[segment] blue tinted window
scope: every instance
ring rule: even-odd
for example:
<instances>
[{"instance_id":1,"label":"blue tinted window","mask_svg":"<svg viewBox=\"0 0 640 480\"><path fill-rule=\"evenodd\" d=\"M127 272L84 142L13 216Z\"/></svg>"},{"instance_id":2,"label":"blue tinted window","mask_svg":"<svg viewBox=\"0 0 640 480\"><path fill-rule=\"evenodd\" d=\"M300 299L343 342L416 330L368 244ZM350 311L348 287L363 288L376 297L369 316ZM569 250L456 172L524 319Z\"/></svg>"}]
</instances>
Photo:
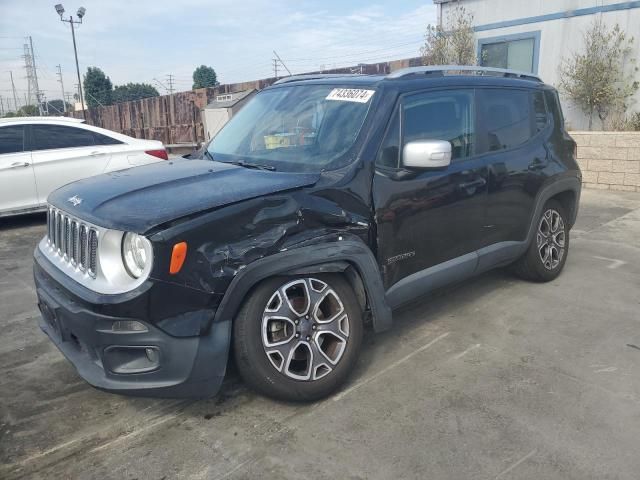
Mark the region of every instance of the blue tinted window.
<instances>
[{"instance_id":1,"label":"blue tinted window","mask_svg":"<svg viewBox=\"0 0 640 480\"><path fill-rule=\"evenodd\" d=\"M0 127L0 154L23 152L24 130L23 126L9 126L5 127Z\"/></svg>"},{"instance_id":2,"label":"blue tinted window","mask_svg":"<svg viewBox=\"0 0 640 480\"><path fill-rule=\"evenodd\" d=\"M533 133L533 125L529 90L491 89L478 89L479 105L482 130L482 137L478 139L482 152L491 151L496 151L513 148L523 144L529 140Z\"/></svg>"}]
</instances>

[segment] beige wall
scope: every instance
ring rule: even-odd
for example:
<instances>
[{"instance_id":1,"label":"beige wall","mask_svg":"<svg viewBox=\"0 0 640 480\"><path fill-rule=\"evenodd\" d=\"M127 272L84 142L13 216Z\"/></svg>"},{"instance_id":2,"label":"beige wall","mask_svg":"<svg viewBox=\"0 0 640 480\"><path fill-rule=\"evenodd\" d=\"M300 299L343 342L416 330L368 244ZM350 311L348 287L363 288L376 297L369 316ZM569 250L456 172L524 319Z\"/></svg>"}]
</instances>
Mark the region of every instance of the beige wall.
<instances>
[{"instance_id":1,"label":"beige wall","mask_svg":"<svg viewBox=\"0 0 640 480\"><path fill-rule=\"evenodd\" d=\"M583 173L583 186L587 188L640 192L640 132L595 132L575 131L570 133L577 143L578 162Z\"/></svg>"}]
</instances>

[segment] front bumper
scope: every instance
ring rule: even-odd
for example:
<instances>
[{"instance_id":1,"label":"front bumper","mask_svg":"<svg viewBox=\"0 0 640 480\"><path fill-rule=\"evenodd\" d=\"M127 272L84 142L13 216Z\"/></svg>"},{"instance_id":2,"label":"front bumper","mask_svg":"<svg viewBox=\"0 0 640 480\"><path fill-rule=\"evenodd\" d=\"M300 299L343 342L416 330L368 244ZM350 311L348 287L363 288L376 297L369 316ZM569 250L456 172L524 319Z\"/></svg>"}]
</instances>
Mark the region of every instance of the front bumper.
<instances>
[{"instance_id":1,"label":"front bumper","mask_svg":"<svg viewBox=\"0 0 640 480\"><path fill-rule=\"evenodd\" d=\"M108 310L101 304L88 302L81 295L74 283L60 272L36 249L34 257L34 277L41 316L39 323L41 328L77 370L80 376L93 386L110 392L148 396L171 397L207 397L215 394L222 383L226 369L230 338L230 322L216 322L198 336L178 337L170 335L148 320L129 316L127 305L145 303L145 296L149 297L149 289L143 289L139 294L142 298L131 299L131 295L122 295L123 307L118 310L117 296L110 296ZM112 328L115 321L135 321L144 325L147 331L125 332L114 332Z\"/></svg>"}]
</instances>

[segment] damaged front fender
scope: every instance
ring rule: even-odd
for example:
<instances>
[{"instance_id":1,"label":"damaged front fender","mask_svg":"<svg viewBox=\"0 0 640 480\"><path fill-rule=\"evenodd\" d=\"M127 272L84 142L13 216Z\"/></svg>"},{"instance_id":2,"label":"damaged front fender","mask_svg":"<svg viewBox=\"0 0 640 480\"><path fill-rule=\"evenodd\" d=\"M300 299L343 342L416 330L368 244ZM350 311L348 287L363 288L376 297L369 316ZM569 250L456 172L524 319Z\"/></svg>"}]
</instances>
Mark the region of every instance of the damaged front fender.
<instances>
[{"instance_id":1,"label":"damaged front fender","mask_svg":"<svg viewBox=\"0 0 640 480\"><path fill-rule=\"evenodd\" d=\"M363 201L357 198L333 200L330 195L336 190L322 193L297 191L248 200L207 213L156 234L152 239L158 252L152 275L161 280L188 286L223 297L213 321L223 321L232 319L249 289L258 282L270 276L300 272L311 265L329 264L353 267L362 280L372 315L375 330L383 330L390 327L391 311L384 301L384 291L378 264L368 244L371 235L369 219L361 213L367 211ZM181 240L189 244L189 254L179 275L168 275L168 262L171 247ZM352 211L346 211L341 205L355 205Z\"/></svg>"}]
</instances>

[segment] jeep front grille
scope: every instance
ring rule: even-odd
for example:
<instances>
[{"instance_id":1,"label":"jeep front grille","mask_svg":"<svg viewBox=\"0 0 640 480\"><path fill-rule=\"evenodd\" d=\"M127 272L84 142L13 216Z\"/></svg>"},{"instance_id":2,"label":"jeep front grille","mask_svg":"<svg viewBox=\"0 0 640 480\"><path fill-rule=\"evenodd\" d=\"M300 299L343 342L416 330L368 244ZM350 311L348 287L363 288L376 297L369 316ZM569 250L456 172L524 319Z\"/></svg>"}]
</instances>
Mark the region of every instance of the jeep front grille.
<instances>
[{"instance_id":1,"label":"jeep front grille","mask_svg":"<svg viewBox=\"0 0 640 480\"><path fill-rule=\"evenodd\" d=\"M93 277L96 276L98 247L98 230L76 218L56 208L49 207L47 222L47 241L57 253L61 257L67 262Z\"/></svg>"}]
</instances>

